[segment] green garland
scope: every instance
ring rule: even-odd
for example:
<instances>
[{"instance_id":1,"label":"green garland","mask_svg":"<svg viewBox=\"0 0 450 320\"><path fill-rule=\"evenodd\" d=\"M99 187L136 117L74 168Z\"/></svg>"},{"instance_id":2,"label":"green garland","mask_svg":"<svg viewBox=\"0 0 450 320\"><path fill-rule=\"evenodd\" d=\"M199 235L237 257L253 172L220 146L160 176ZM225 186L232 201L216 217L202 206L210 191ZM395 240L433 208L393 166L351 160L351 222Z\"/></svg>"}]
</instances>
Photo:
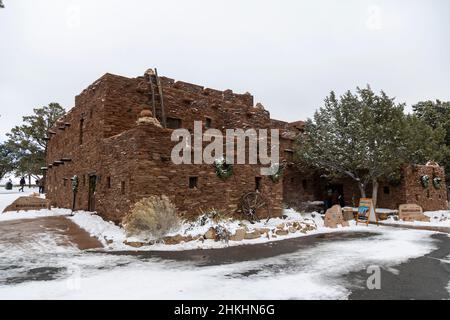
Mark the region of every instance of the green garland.
<instances>
[{"instance_id":1,"label":"green garland","mask_svg":"<svg viewBox=\"0 0 450 320\"><path fill-rule=\"evenodd\" d=\"M430 179L428 175L423 175L423 177L422 175L420 179L421 181L421 185L422 183L423 188L428 188L429 186L429 181Z\"/></svg>"},{"instance_id":2,"label":"green garland","mask_svg":"<svg viewBox=\"0 0 450 320\"><path fill-rule=\"evenodd\" d=\"M214 162L214 165L216 173L216 174L219 178L223 180L227 180L229 178L233 175L233 165L229 164L228 165L224 159L219 159Z\"/></svg>"},{"instance_id":3,"label":"green garland","mask_svg":"<svg viewBox=\"0 0 450 320\"><path fill-rule=\"evenodd\" d=\"M282 165L276 164L276 165L278 168L277 172L271 175L269 175L269 179L270 178L272 182L277 183L280 181L284 173L284 166Z\"/></svg>"},{"instance_id":4,"label":"green garland","mask_svg":"<svg viewBox=\"0 0 450 320\"><path fill-rule=\"evenodd\" d=\"M442 180L440 177L434 177L433 180L433 185L435 189L439 189L441 188L441 184Z\"/></svg>"}]
</instances>

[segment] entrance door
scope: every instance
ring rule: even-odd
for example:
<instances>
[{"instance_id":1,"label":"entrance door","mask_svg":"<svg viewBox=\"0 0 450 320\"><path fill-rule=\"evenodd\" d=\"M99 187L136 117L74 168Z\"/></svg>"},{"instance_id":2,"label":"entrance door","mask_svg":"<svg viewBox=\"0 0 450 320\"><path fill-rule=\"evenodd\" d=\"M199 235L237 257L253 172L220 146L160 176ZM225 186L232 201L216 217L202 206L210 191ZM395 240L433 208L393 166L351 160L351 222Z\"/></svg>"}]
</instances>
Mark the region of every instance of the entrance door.
<instances>
[{"instance_id":1,"label":"entrance door","mask_svg":"<svg viewBox=\"0 0 450 320\"><path fill-rule=\"evenodd\" d=\"M326 190L328 206L329 207L330 207L337 204L341 205L342 207L345 206L344 193L343 191L344 189L342 184L331 184L326 187Z\"/></svg>"},{"instance_id":2,"label":"entrance door","mask_svg":"<svg viewBox=\"0 0 450 320\"><path fill-rule=\"evenodd\" d=\"M90 175L89 178L89 190L88 207L88 211L93 212L95 211L95 196L96 188L97 176L93 175Z\"/></svg>"}]
</instances>

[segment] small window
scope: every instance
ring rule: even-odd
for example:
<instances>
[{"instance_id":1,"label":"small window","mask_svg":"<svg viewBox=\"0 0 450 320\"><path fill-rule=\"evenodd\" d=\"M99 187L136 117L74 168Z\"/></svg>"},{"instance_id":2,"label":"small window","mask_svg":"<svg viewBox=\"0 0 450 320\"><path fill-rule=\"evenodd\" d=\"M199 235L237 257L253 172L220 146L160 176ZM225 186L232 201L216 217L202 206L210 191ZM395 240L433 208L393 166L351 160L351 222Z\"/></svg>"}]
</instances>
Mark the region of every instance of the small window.
<instances>
[{"instance_id":1,"label":"small window","mask_svg":"<svg viewBox=\"0 0 450 320\"><path fill-rule=\"evenodd\" d=\"M190 177L189 180L189 188L192 189L197 189L198 187L198 177Z\"/></svg>"},{"instance_id":2,"label":"small window","mask_svg":"<svg viewBox=\"0 0 450 320\"><path fill-rule=\"evenodd\" d=\"M290 150L286 150L285 149L284 154L286 161L291 162L293 161L294 156L294 152Z\"/></svg>"},{"instance_id":3,"label":"small window","mask_svg":"<svg viewBox=\"0 0 450 320\"><path fill-rule=\"evenodd\" d=\"M389 186L385 186L383 189L384 194L385 194L389 195L390 193L390 187Z\"/></svg>"},{"instance_id":4,"label":"small window","mask_svg":"<svg viewBox=\"0 0 450 320\"><path fill-rule=\"evenodd\" d=\"M255 190L257 191L261 191L261 186L262 178L260 177L255 177Z\"/></svg>"},{"instance_id":5,"label":"small window","mask_svg":"<svg viewBox=\"0 0 450 320\"><path fill-rule=\"evenodd\" d=\"M291 183L294 183L295 182L295 178L292 177L290 180Z\"/></svg>"},{"instance_id":6,"label":"small window","mask_svg":"<svg viewBox=\"0 0 450 320\"><path fill-rule=\"evenodd\" d=\"M107 188L110 189L111 187L111 177L107 177Z\"/></svg>"},{"instance_id":7,"label":"small window","mask_svg":"<svg viewBox=\"0 0 450 320\"><path fill-rule=\"evenodd\" d=\"M125 181L122 181L121 184L121 194L125 194Z\"/></svg>"},{"instance_id":8,"label":"small window","mask_svg":"<svg viewBox=\"0 0 450 320\"><path fill-rule=\"evenodd\" d=\"M182 123L181 119L175 118L167 117L166 122L167 128L173 129L177 129L181 128L182 124Z\"/></svg>"},{"instance_id":9,"label":"small window","mask_svg":"<svg viewBox=\"0 0 450 320\"><path fill-rule=\"evenodd\" d=\"M205 120L205 128L207 129L212 128L212 119L207 117Z\"/></svg>"}]
</instances>

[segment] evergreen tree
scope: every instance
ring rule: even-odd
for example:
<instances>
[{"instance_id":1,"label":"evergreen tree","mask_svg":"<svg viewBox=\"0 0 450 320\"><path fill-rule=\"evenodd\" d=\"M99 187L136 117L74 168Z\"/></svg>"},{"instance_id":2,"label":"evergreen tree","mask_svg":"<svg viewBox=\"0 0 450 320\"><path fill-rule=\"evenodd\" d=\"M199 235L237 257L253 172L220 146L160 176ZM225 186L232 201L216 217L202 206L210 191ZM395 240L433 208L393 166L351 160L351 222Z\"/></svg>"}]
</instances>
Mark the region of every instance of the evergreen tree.
<instances>
[{"instance_id":1,"label":"evergreen tree","mask_svg":"<svg viewBox=\"0 0 450 320\"><path fill-rule=\"evenodd\" d=\"M435 156L435 160L445 167L447 176L447 181L450 185L450 102L443 102L437 99L435 102L431 101L420 102L413 106L414 115L425 123L439 134L444 136L442 143L435 149L437 153Z\"/></svg>"},{"instance_id":2,"label":"evergreen tree","mask_svg":"<svg viewBox=\"0 0 450 320\"><path fill-rule=\"evenodd\" d=\"M7 174L12 172L14 169L14 162L12 158L12 152L5 143L0 143L0 180L2 180Z\"/></svg>"},{"instance_id":3,"label":"evergreen tree","mask_svg":"<svg viewBox=\"0 0 450 320\"><path fill-rule=\"evenodd\" d=\"M325 104L315 114L313 120L309 119L306 124L305 134L300 137L296 152L297 158L302 164L306 164L335 175L351 177L357 183L362 197L366 197L367 185L372 184L372 196L375 206L377 201L379 179L395 174L411 157L411 149L416 146L411 135L411 128L404 112L404 104L397 104L383 92L376 96L369 86L364 89L358 88L355 95L349 91L338 99L333 92L325 99Z\"/></svg>"},{"instance_id":4,"label":"evergreen tree","mask_svg":"<svg viewBox=\"0 0 450 320\"><path fill-rule=\"evenodd\" d=\"M57 103L50 103L49 105L34 109L34 115L23 117L23 124L15 127L7 134L8 138L7 145L12 152L15 170L17 175L25 176L37 178L41 172L40 168L45 166L45 157L47 146L47 133L51 127L55 124L57 120L65 114L65 110Z\"/></svg>"}]
</instances>

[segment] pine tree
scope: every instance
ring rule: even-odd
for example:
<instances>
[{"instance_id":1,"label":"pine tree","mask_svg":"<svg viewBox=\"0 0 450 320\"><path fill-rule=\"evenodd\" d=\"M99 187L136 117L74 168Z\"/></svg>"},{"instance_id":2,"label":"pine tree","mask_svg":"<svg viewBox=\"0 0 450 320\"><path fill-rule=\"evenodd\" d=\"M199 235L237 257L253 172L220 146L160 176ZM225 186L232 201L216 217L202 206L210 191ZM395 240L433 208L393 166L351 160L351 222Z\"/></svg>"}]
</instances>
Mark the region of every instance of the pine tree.
<instances>
[{"instance_id":1,"label":"pine tree","mask_svg":"<svg viewBox=\"0 0 450 320\"><path fill-rule=\"evenodd\" d=\"M7 174L12 172L14 169L14 162L12 158L12 152L5 143L0 143L0 180L2 180Z\"/></svg>"},{"instance_id":2,"label":"pine tree","mask_svg":"<svg viewBox=\"0 0 450 320\"><path fill-rule=\"evenodd\" d=\"M325 104L315 114L313 120L309 119L306 124L304 136L300 136L296 154L301 165L306 164L335 175L351 177L357 183L362 197L366 197L366 189L368 185L372 184L372 197L376 206L380 178L391 176L399 170L409 159L413 143L410 136L410 128L404 112L404 104L397 104L383 92L376 96L369 86L364 89L358 88L355 95L349 91L338 99L333 91L325 100Z\"/></svg>"},{"instance_id":3,"label":"pine tree","mask_svg":"<svg viewBox=\"0 0 450 320\"><path fill-rule=\"evenodd\" d=\"M435 160L445 167L447 176L447 180L450 185L450 102L443 102L437 99L435 102L431 101L420 102L413 106L414 115L421 120L433 130L435 135L443 135L443 141L436 149Z\"/></svg>"},{"instance_id":4,"label":"pine tree","mask_svg":"<svg viewBox=\"0 0 450 320\"><path fill-rule=\"evenodd\" d=\"M8 147L12 152L15 170L17 175L23 176L33 177L38 177L42 171L39 169L45 165L45 155L47 147L47 133L51 127L55 124L57 120L65 114L65 110L57 103L50 103L49 105L34 109L34 115L22 117L24 124L15 127L7 135L9 139L6 143Z\"/></svg>"}]
</instances>

